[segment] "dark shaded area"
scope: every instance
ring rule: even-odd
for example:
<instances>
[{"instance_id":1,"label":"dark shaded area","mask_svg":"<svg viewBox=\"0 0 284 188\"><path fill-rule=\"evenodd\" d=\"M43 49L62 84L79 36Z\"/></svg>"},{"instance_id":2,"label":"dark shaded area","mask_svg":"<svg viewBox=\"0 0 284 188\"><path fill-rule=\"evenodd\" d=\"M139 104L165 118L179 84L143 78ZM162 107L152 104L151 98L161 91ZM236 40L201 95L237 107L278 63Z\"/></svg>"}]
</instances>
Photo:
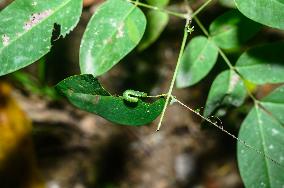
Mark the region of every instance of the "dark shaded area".
<instances>
[{"instance_id":1,"label":"dark shaded area","mask_svg":"<svg viewBox=\"0 0 284 188\"><path fill-rule=\"evenodd\" d=\"M128 160L131 160L131 154L128 147L129 142L128 138L121 134L122 135L117 135L111 138L106 145L104 145L98 161L96 165L97 173L97 179L95 187L106 187L110 182L115 185L115 184L119 183L122 179L126 178L126 165Z\"/></svg>"}]
</instances>

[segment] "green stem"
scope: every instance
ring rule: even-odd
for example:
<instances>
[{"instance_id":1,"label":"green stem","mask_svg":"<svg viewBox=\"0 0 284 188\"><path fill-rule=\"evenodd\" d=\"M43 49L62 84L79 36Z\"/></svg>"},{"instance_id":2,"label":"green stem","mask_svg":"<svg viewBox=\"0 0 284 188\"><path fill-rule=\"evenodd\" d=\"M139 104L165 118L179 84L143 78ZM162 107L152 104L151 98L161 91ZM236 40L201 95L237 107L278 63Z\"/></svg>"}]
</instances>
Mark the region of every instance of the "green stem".
<instances>
[{"instance_id":1,"label":"green stem","mask_svg":"<svg viewBox=\"0 0 284 188\"><path fill-rule=\"evenodd\" d=\"M234 66L232 65L230 61L222 50L217 46L219 52L221 56L230 69L235 70ZM194 17L194 21L195 21L202 31L208 38L209 39L212 37L209 34L209 33L197 17Z\"/></svg>"},{"instance_id":2,"label":"green stem","mask_svg":"<svg viewBox=\"0 0 284 188\"><path fill-rule=\"evenodd\" d=\"M208 32L200 21L197 17L194 17L194 20L200 28L204 34L208 37L210 37L209 33Z\"/></svg>"},{"instance_id":3,"label":"green stem","mask_svg":"<svg viewBox=\"0 0 284 188\"><path fill-rule=\"evenodd\" d=\"M155 6L154 6L147 4L131 0L127 0L130 2L139 6L154 10L166 13L170 15L171 15L182 18L182 19L186 19L186 14L184 14L172 11L162 8Z\"/></svg>"},{"instance_id":4,"label":"green stem","mask_svg":"<svg viewBox=\"0 0 284 188\"><path fill-rule=\"evenodd\" d=\"M194 17L202 11L212 0L207 0L206 2L195 11L192 13L191 17L193 18Z\"/></svg>"},{"instance_id":5,"label":"green stem","mask_svg":"<svg viewBox=\"0 0 284 188\"><path fill-rule=\"evenodd\" d=\"M218 46L219 55L220 54L223 59L230 69L234 71L238 74L238 73L235 68L225 54Z\"/></svg>"},{"instance_id":6,"label":"green stem","mask_svg":"<svg viewBox=\"0 0 284 188\"><path fill-rule=\"evenodd\" d=\"M162 124L167 107L170 101L170 99L172 95L173 88L175 83L178 71L181 61L181 60L184 50L188 35L188 30L187 32L188 24L189 23L187 20L186 26L185 24L183 39L181 47L179 54L179 55L176 67L172 78L169 90L167 94L166 100L161 116L160 120L158 124L157 131L159 131Z\"/></svg>"},{"instance_id":7,"label":"green stem","mask_svg":"<svg viewBox=\"0 0 284 188\"><path fill-rule=\"evenodd\" d=\"M239 75L243 82L245 82L245 79L243 77L236 69L232 64L228 58L222 50L218 47L217 46L220 56L221 54L222 59L223 59L230 69L231 70L235 72L235 73ZM195 18L194 16L194 21L195 21L202 31L208 38L209 40L211 37L208 32L203 25L196 16ZM256 104L258 100L256 99L250 91L248 87L247 87L245 83L245 86L247 93L252 100L253 100Z\"/></svg>"}]
</instances>

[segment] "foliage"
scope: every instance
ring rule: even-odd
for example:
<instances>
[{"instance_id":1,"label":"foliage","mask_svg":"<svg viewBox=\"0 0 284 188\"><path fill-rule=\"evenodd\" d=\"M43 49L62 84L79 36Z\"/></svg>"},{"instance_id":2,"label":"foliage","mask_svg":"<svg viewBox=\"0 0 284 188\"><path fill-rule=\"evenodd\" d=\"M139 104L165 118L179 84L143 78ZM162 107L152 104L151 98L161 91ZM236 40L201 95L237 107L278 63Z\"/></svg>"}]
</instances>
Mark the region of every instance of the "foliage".
<instances>
[{"instance_id":1,"label":"foliage","mask_svg":"<svg viewBox=\"0 0 284 188\"><path fill-rule=\"evenodd\" d=\"M187 87L193 85L197 83L203 78L205 77L215 64L217 60L218 53L218 49L215 44L210 40L212 39L207 39L206 37L200 36L192 39L186 48L184 52L177 78L177 87L182 88Z\"/></svg>"},{"instance_id":2,"label":"foliage","mask_svg":"<svg viewBox=\"0 0 284 188\"><path fill-rule=\"evenodd\" d=\"M57 89L64 95L68 98L70 102L79 108L99 115L110 121L120 124L137 126L146 124L153 121L161 112L164 105L164 99L160 99L155 102L151 104L140 101L133 103L129 102L122 97L111 96L100 84L97 79L92 76L94 75L76 75L68 78L62 81L57 85Z\"/></svg>"},{"instance_id":3,"label":"foliage","mask_svg":"<svg viewBox=\"0 0 284 188\"><path fill-rule=\"evenodd\" d=\"M81 72L85 74L92 74L96 76L102 75L110 69L116 64L138 44L142 37L146 26L146 20L144 15L139 8L124 0L111 0L104 3L96 12L91 19L84 34L81 44L80 53L80 64Z\"/></svg>"},{"instance_id":4,"label":"foliage","mask_svg":"<svg viewBox=\"0 0 284 188\"><path fill-rule=\"evenodd\" d=\"M0 76L15 71L32 63L39 59L44 55L49 52L51 45L50 41L55 23L60 25L60 27L62 36L66 36L77 24L82 10L82 0L55 0L48 3L41 1L21 0L17 0L0 12L0 35L2 40L0 43L0 59L1 65L0 72Z\"/></svg>"},{"instance_id":5,"label":"foliage","mask_svg":"<svg viewBox=\"0 0 284 188\"><path fill-rule=\"evenodd\" d=\"M174 99L172 93L174 82L180 88L188 87L198 83L209 73L217 62L219 54L228 67L216 77L211 86L203 115L207 117L215 114L221 108L232 106L238 107L243 104L247 96L255 103L241 126L238 142L238 161L241 175L245 185L249 187L281 187L284 183L283 169L284 163L284 153L283 149L284 139L284 125L283 112L284 89L282 85L268 96L262 99L256 99L246 83L250 82L256 85L271 84L284 84L284 58L283 53L284 43L280 42L257 45L249 45L249 41L265 26L284 30L284 2L279 0L260 0L256 1L240 0L235 0L236 9L229 11L217 18L210 24L208 32L196 16L211 0L206 1L200 8L191 14L176 13L166 9L169 1L148 0L143 2L127 0L107 0L96 11L88 24L81 43L80 56L80 66L82 75L75 75L60 82L56 87L73 104L79 108L99 115L110 121L120 124L133 126L144 125L151 122L161 113L160 126L170 99ZM50 50L51 45L50 41L54 24L59 24L61 29L61 35L64 36L70 32L78 22L82 8L82 0L54 0L50 2L26 0L16 0L0 13L0 34L2 41L0 45L0 75L4 75L22 68L38 60ZM154 97L159 99L152 103L143 102L141 96L137 95L135 100L127 100L126 96L114 96L109 94L100 84L97 77L105 74L136 47L142 51L155 42L168 23L170 14L186 20L184 36L179 57L170 88L168 92ZM194 31L191 25L191 16L205 36L196 36L185 46L187 35ZM246 49L235 63L231 62L226 53L233 49L241 50ZM219 0L226 6L235 7L231 0ZM138 6L149 8L145 16ZM163 97L167 97L166 102Z\"/></svg>"},{"instance_id":6,"label":"foliage","mask_svg":"<svg viewBox=\"0 0 284 188\"><path fill-rule=\"evenodd\" d=\"M232 10L225 13L219 17L214 20L209 27L210 35L215 44L221 48L226 49L236 48L239 47L246 42L252 37L260 30L261 26L261 25L250 20L243 16L239 11L235 10Z\"/></svg>"},{"instance_id":7,"label":"foliage","mask_svg":"<svg viewBox=\"0 0 284 188\"><path fill-rule=\"evenodd\" d=\"M237 8L241 12L247 17L262 24L272 27L280 29L284 29L284 24L283 20L284 14L283 7L284 9L284 2L281 0L263 0L253 1L239 0L235 0Z\"/></svg>"},{"instance_id":8,"label":"foliage","mask_svg":"<svg viewBox=\"0 0 284 188\"><path fill-rule=\"evenodd\" d=\"M239 139L244 139L248 142L253 144L256 149L278 161L282 164L284 159L283 153L284 137L283 121L284 105L284 87L282 86L274 91L268 96L261 100L259 104L255 104L242 124L239 134ZM242 177L245 183L246 187L279 187L283 186L284 175L282 166L275 162L253 151L249 150L239 143L238 148L238 159Z\"/></svg>"}]
</instances>

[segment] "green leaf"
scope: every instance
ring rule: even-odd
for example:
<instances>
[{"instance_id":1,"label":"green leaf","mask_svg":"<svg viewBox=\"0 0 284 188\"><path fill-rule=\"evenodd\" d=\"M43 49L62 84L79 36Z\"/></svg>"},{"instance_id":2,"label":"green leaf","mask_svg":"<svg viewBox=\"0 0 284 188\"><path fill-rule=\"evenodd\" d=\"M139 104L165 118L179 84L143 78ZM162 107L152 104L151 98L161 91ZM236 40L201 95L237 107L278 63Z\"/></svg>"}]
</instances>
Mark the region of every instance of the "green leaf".
<instances>
[{"instance_id":1,"label":"green leaf","mask_svg":"<svg viewBox=\"0 0 284 188\"><path fill-rule=\"evenodd\" d=\"M277 83L284 83L284 55L283 51L284 47L284 42L279 42L277 43L268 44L253 48L242 54L238 60L236 66L236 68L241 75L246 79L256 84Z\"/></svg>"},{"instance_id":2,"label":"green leaf","mask_svg":"<svg viewBox=\"0 0 284 188\"><path fill-rule=\"evenodd\" d=\"M80 67L82 73L91 74L98 76L103 74L113 67L116 64L138 44L142 37L146 27L146 18L139 8L125 0L108 0L97 9L90 21L87 27L82 40L80 51Z\"/></svg>"},{"instance_id":3,"label":"green leaf","mask_svg":"<svg viewBox=\"0 0 284 188\"><path fill-rule=\"evenodd\" d=\"M226 7L232 8L236 8L236 6L234 0L219 0L220 4Z\"/></svg>"},{"instance_id":4,"label":"green leaf","mask_svg":"<svg viewBox=\"0 0 284 188\"><path fill-rule=\"evenodd\" d=\"M205 106L204 115L206 117L212 114L218 107L223 106L227 106L231 105L237 107L243 104L244 101L246 96L246 90L243 82L240 78L234 71L228 70L219 74L214 81L210 89L207 101Z\"/></svg>"},{"instance_id":5,"label":"green leaf","mask_svg":"<svg viewBox=\"0 0 284 188\"><path fill-rule=\"evenodd\" d=\"M145 33L138 47L139 50L141 51L147 48L157 40L167 25L169 20L169 15L166 13L154 10L150 10L146 12L147 24ZM147 3L153 6L161 7L162 8L169 4L169 0L146 0Z\"/></svg>"},{"instance_id":6,"label":"green leaf","mask_svg":"<svg viewBox=\"0 0 284 188\"><path fill-rule=\"evenodd\" d=\"M211 69L212 69L216 62L218 54L218 49L213 42L205 37L201 36L200 36L193 38L187 46L184 52L178 72L177 79L176 83L178 88L184 88L195 84L198 82L208 74Z\"/></svg>"},{"instance_id":7,"label":"green leaf","mask_svg":"<svg viewBox=\"0 0 284 188\"><path fill-rule=\"evenodd\" d=\"M63 80L59 83L57 84L56 89L62 94L66 96L68 96L74 93L78 93L94 95L110 96L110 95L100 84L96 78L91 75L86 75L88 74L84 75L78 75L72 76Z\"/></svg>"},{"instance_id":8,"label":"green leaf","mask_svg":"<svg viewBox=\"0 0 284 188\"><path fill-rule=\"evenodd\" d=\"M283 167L284 165L284 129L282 125L266 112L262 109L257 106L255 106L250 112L242 124L239 134L239 138L259 151L269 156L274 160L281 164L281 166L269 159L263 155L253 150L248 148L242 144L238 143L238 147L237 151L238 157L238 163L241 175L245 185L245 187L252 188L256 188L263 187L272 188L283 187L284 179Z\"/></svg>"},{"instance_id":9,"label":"green leaf","mask_svg":"<svg viewBox=\"0 0 284 188\"><path fill-rule=\"evenodd\" d=\"M56 0L45 2L47 1L27 0L16 0L0 13L0 68L0 76L15 71L32 63L39 59L49 51L51 47L51 37L55 22L61 26L61 35L64 36L70 32L75 27L79 20L82 9L82 0Z\"/></svg>"},{"instance_id":10,"label":"green leaf","mask_svg":"<svg viewBox=\"0 0 284 188\"><path fill-rule=\"evenodd\" d=\"M211 23L209 30L214 42L216 43L216 45L224 49L229 49L236 48L243 44L256 34L261 28L261 25L257 23L252 21L244 16L237 10L231 10L220 16Z\"/></svg>"},{"instance_id":11,"label":"green leaf","mask_svg":"<svg viewBox=\"0 0 284 188\"><path fill-rule=\"evenodd\" d=\"M283 86L279 87L276 89L268 96L261 100L261 104L267 111L271 112L271 113L274 117L276 119L284 126L284 86L282 85Z\"/></svg>"},{"instance_id":12,"label":"green leaf","mask_svg":"<svg viewBox=\"0 0 284 188\"><path fill-rule=\"evenodd\" d=\"M165 28L168 23L169 19L169 18L168 14L165 13L152 10L146 13L146 15L148 22L146 29L145 35L143 37L140 44L139 45L139 50L144 50L157 40L160 35Z\"/></svg>"},{"instance_id":13,"label":"green leaf","mask_svg":"<svg viewBox=\"0 0 284 188\"><path fill-rule=\"evenodd\" d=\"M283 23L284 15L284 1L282 0L235 0L237 8L247 17L255 21L263 24L268 26L280 29L284 29L284 21Z\"/></svg>"},{"instance_id":14,"label":"green leaf","mask_svg":"<svg viewBox=\"0 0 284 188\"><path fill-rule=\"evenodd\" d=\"M165 102L164 98L159 99L152 103L147 103L140 100L136 103L132 103L125 101L122 97L112 96L101 86L97 79L90 75L76 75L68 78L62 81L56 86L57 90L67 97L72 104L81 109L89 112L94 113L112 122L124 125L138 126L147 124L151 122L159 116L164 106Z\"/></svg>"},{"instance_id":15,"label":"green leaf","mask_svg":"<svg viewBox=\"0 0 284 188\"><path fill-rule=\"evenodd\" d=\"M163 7L169 4L170 0L146 0L147 3L151 5L159 7Z\"/></svg>"}]
</instances>

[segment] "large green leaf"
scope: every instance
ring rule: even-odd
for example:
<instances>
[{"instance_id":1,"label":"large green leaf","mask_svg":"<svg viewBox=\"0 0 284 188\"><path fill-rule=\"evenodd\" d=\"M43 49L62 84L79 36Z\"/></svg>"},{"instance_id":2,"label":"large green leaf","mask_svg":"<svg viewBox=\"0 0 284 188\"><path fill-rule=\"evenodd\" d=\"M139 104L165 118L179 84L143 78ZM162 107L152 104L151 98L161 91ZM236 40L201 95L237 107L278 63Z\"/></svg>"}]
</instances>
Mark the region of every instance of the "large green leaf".
<instances>
[{"instance_id":1,"label":"large green leaf","mask_svg":"<svg viewBox=\"0 0 284 188\"><path fill-rule=\"evenodd\" d=\"M249 50L243 54L241 56L238 60L236 66L237 70L248 80L256 84L275 83L284 83L284 55L283 51L284 47L284 42L280 42L278 43L269 44L258 47L253 48Z\"/></svg>"},{"instance_id":2,"label":"large green leaf","mask_svg":"<svg viewBox=\"0 0 284 188\"><path fill-rule=\"evenodd\" d=\"M108 0L97 9L90 21L87 27L82 40L80 51L80 67L82 73L92 74L96 76L102 75L114 66L138 44L142 37L146 26L146 18L139 8L125 0Z\"/></svg>"},{"instance_id":3,"label":"large green leaf","mask_svg":"<svg viewBox=\"0 0 284 188\"><path fill-rule=\"evenodd\" d=\"M224 106L228 106L230 105L238 107L239 106L244 102L246 95L246 90L243 82L240 78L235 72L231 70L227 70L219 74L214 81L210 89L207 101L205 106L204 115L206 117L213 113L218 107Z\"/></svg>"},{"instance_id":4,"label":"large green leaf","mask_svg":"<svg viewBox=\"0 0 284 188\"><path fill-rule=\"evenodd\" d=\"M218 54L218 49L214 43L209 39L206 39L208 38L202 36L198 36L198 37L193 38L187 46L184 52L178 72L177 79L176 83L178 88L182 88L190 86L195 84L198 82L208 74L211 69L212 69L216 62Z\"/></svg>"},{"instance_id":5,"label":"large green leaf","mask_svg":"<svg viewBox=\"0 0 284 188\"><path fill-rule=\"evenodd\" d=\"M25 0L16 0L0 13L0 76L15 71L32 63L39 59L49 51L51 47L51 38L53 29L55 23L60 25L60 34L64 36L70 32L75 27L79 20L82 9L82 0L53 0L49 1Z\"/></svg>"},{"instance_id":6,"label":"large green leaf","mask_svg":"<svg viewBox=\"0 0 284 188\"><path fill-rule=\"evenodd\" d=\"M211 23L209 30L214 42L220 47L224 49L238 48L242 43L243 44L249 39L255 35L260 29L261 25L249 19L244 16L237 10L231 10L220 16Z\"/></svg>"},{"instance_id":7,"label":"large green leaf","mask_svg":"<svg viewBox=\"0 0 284 188\"><path fill-rule=\"evenodd\" d=\"M282 0L235 0L237 8L247 17L253 20L268 26L277 28L282 29L284 29L284 21L283 23L284 15L284 1Z\"/></svg>"},{"instance_id":8,"label":"large green leaf","mask_svg":"<svg viewBox=\"0 0 284 188\"><path fill-rule=\"evenodd\" d=\"M164 106L165 102L164 98L159 99L152 103L147 103L140 100L136 103L132 103L125 101L122 97L116 96L112 96L104 89L102 87L96 78L91 75L76 75L68 78L62 81L56 86L57 90L67 97L72 104L79 108L98 115L112 122L124 125L138 126L147 124L153 121L161 112Z\"/></svg>"},{"instance_id":9,"label":"large green leaf","mask_svg":"<svg viewBox=\"0 0 284 188\"><path fill-rule=\"evenodd\" d=\"M259 107L255 106L248 115L244 121L241 127L239 134L239 138L243 140L248 144L252 146L259 151L267 155L277 162L277 163L268 158L261 154L253 150L248 148L242 144L238 143L238 163L241 175L242 178L246 187L253 188L265 187L270 188L279 188L283 187L284 181L284 175L283 171L284 161L284 130L283 126L268 113Z\"/></svg>"}]
</instances>

